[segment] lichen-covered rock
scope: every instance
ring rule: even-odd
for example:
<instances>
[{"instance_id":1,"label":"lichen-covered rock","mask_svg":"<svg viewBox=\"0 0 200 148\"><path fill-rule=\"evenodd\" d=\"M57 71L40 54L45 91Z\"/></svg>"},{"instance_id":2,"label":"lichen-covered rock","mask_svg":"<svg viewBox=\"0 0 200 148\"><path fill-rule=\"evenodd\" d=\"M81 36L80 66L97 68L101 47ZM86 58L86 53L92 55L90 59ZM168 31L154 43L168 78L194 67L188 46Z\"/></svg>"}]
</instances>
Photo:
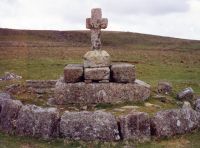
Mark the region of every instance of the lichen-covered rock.
<instances>
[{"instance_id":1,"label":"lichen-covered rock","mask_svg":"<svg viewBox=\"0 0 200 148\"><path fill-rule=\"evenodd\" d=\"M64 71L64 79L66 83L73 83L82 81L83 77L83 65L79 64L67 64L69 65L65 66Z\"/></svg>"},{"instance_id":2,"label":"lichen-covered rock","mask_svg":"<svg viewBox=\"0 0 200 148\"><path fill-rule=\"evenodd\" d=\"M85 68L84 71L84 78L87 80L95 80L93 81L98 80L96 81L101 80L109 80L110 78L110 71L109 67L103 67L99 68Z\"/></svg>"},{"instance_id":3,"label":"lichen-covered rock","mask_svg":"<svg viewBox=\"0 0 200 148\"><path fill-rule=\"evenodd\" d=\"M162 137L169 137L178 134L182 134L187 133L198 128L200 123L200 114L187 105L184 105L184 107L180 109L174 109L163 111L158 112L151 120L151 128L152 134L159 138Z\"/></svg>"},{"instance_id":4,"label":"lichen-covered rock","mask_svg":"<svg viewBox=\"0 0 200 148\"><path fill-rule=\"evenodd\" d=\"M157 87L158 93L162 94L166 94L166 95L172 92L172 85L168 82L159 82L158 85L158 89Z\"/></svg>"},{"instance_id":5,"label":"lichen-covered rock","mask_svg":"<svg viewBox=\"0 0 200 148\"><path fill-rule=\"evenodd\" d=\"M10 95L9 95L5 93L1 93L0 96L0 131L2 131L8 133L14 133L15 127L15 122L18 116L18 113L21 107L22 107L22 103L20 101L16 100L14 100L10 99Z\"/></svg>"},{"instance_id":6,"label":"lichen-covered rock","mask_svg":"<svg viewBox=\"0 0 200 148\"><path fill-rule=\"evenodd\" d=\"M191 101L193 99L194 93L193 89L190 87L188 88L186 88L177 94L177 99L182 100L186 100Z\"/></svg>"},{"instance_id":7,"label":"lichen-covered rock","mask_svg":"<svg viewBox=\"0 0 200 148\"><path fill-rule=\"evenodd\" d=\"M102 67L109 67L110 65L110 55L104 50L91 50L93 51L88 51L84 56L84 67L87 68L93 68L97 67L95 68Z\"/></svg>"},{"instance_id":8,"label":"lichen-covered rock","mask_svg":"<svg viewBox=\"0 0 200 148\"><path fill-rule=\"evenodd\" d=\"M139 112L132 112L127 115L120 116L119 119L121 134L123 139L128 140L132 140L142 142L151 140L150 139L150 134L151 136L150 129L150 119L148 114L147 113Z\"/></svg>"},{"instance_id":9,"label":"lichen-covered rock","mask_svg":"<svg viewBox=\"0 0 200 148\"><path fill-rule=\"evenodd\" d=\"M55 96L54 96L56 104L70 104L68 103L75 104L80 104L84 103L88 104L97 103L111 103L122 102L131 101L135 102L139 101L143 101L149 98L150 94L150 88L146 87L146 86L135 83L87 83L65 83L61 78L57 83L55 89Z\"/></svg>"},{"instance_id":10,"label":"lichen-covered rock","mask_svg":"<svg viewBox=\"0 0 200 148\"><path fill-rule=\"evenodd\" d=\"M13 98L10 94L2 92L1 94L0 92L0 100L9 99L13 99Z\"/></svg>"},{"instance_id":11,"label":"lichen-covered rock","mask_svg":"<svg viewBox=\"0 0 200 148\"><path fill-rule=\"evenodd\" d=\"M42 138L47 139L54 137L57 137L59 132L59 114L56 108L44 108L38 107L34 105L24 105L19 112L18 118L16 122L16 133L23 136L30 136Z\"/></svg>"},{"instance_id":12,"label":"lichen-covered rock","mask_svg":"<svg viewBox=\"0 0 200 148\"><path fill-rule=\"evenodd\" d=\"M111 67L111 78L114 82L125 83L133 83L135 80L135 66L131 64L125 63L121 63L119 64L113 64Z\"/></svg>"},{"instance_id":13,"label":"lichen-covered rock","mask_svg":"<svg viewBox=\"0 0 200 148\"><path fill-rule=\"evenodd\" d=\"M102 141L112 141L119 140L120 138L116 119L115 118L112 114L104 112L99 111L93 112L84 111L82 112L66 112L61 116L60 127L60 132L64 138L69 139L77 140L90 141L99 140Z\"/></svg>"},{"instance_id":14,"label":"lichen-covered rock","mask_svg":"<svg viewBox=\"0 0 200 148\"><path fill-rule=\"evenodd\" d=\"M199 112L200 112L200 98L196 100L195 103L195 110Z\"/></svg>"}]
</instances>

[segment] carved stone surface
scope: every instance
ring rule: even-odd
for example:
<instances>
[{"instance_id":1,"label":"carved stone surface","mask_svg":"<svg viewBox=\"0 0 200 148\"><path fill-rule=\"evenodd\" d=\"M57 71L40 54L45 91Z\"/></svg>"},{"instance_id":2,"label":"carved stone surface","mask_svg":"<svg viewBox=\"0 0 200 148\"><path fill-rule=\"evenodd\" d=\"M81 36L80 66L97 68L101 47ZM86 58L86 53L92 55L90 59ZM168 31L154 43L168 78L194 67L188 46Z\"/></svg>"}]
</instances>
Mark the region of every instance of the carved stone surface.
<instances>
[{"instance_id":1,"label":"carved stone surface","mask_svg":"<svg viewBox=\"0 0 200 148\"><path fill-rule=\"evenodd\" d=\"M93 68L97 67L95 68L102 67L108 67L110 66L111 58L110 60L110 55L104 50L95 50L93 51L88 51L84 56L84 67L87 68Z\"/></svg>"},{"instance_id":2,"label":"carved stone surface","mask_svg":"<svg viewBox=\"0 0 200 148\"><path fill-rule=\"evenodd\" d=\"M59 123L59 114L56 108L43 108L33 105L26 105L24 106L23 106L19 112L19 114L16 123L16 132L18 135L27 136L38 137L42 138L47 139L54 137L57 137L58 135L59 129L58 131Z\"/></svg>"},{"instance_id":3,"label":"carved stone surface","mask_svg":"<svg viewBox=\"0 0 200 148\"><path fill-rule=\"evenodd\" d=\"M113 64L111 67L111 76L114 82L125 83L133 83L135 80L135 66L131 64L125 63L121 63L119 64Z\"/></svg>"},{"instance_id":4,"label":"carved stone surface","mask_svg":"<svg viewBox=\"0 0 200 148\"><path fill-rule=\"evenodd\" d=\"M7 97L9 96L11 95L7 95L6 96L4 92L2 96L1 98L0 96L0 131L3 131L7 133L14 133L15 129L15 122L18 116L18 113L21 107L22 107L22 103L18 100L14 100L10 99L10 97Z\"/></svg>"},{"instance_id":5,"label":"carved stone surface","mask_svg":"<svg viewBox=\"0 0 200 148\"><path fill-rule=\"evenodd\" d=\"M130 101L135 101L133 102L139 101L143 101L149 98L150 94L150 88L149 88L144 85L133 83L126 83L128 84L120 83L69 83L65 83L61 78L57 83L55 89L55 98L56 104L66 104L73 103L77 104L82 103L90 103L88 104L95 103L112 103Z\"/></svg>"},{"instance_id":6,"label":"carved stone surface","mask_svg":"<svg viewBox=\"0 0 200 148\"><path fill-rule=\"evenodd\" d=\"M92 112L85 111L81 112L66 112L61 116L60 127L60 131L61 135L67 139L78 140L91 141L95 140L108 141L112 141L119 140L120 138L116 119L115 118L112 114L100 111Z\"/></svg>"},{"instance_id":7,"label":"carved stone surface","mask_svg":"<svg viewBox=\"0 0 200 148\"><path fill-rule=\"evenodd\" d=\"M107 28L108 20L106 18L102 18L102 13L100 8L96 8L91 10L91 18L87 18L86 21L86 27L87 29L91 29L91 37L92 49L95 50L100 50L101 48L101 29L103 29Z\"/></svg>"},{"instance_id":8,"label":"carved stone surface","mask_svg":"<svg viewBox=\"0 0 200 148\"><path fill-rule=\"evenodd\" d=\"M83 65L79 64L68 64L64 69L64 79L66 83L73 83L82 81L83 77Z\"/></svg>"},{"instance_id":9,"label":"carved stone surface","mask_svg":"<svg viewBox=\"0 0 200 148\"><path fill-rule=\"evenodd\" d=\"M93 81L97 80L99 81L100 80L109 80L110 78L110 71L109 67L104 67L100 68L85 68L84 71L84 78L87 80L95 80Z\"/></svg>"},{"instance_id":10,"label":"carved stone surface","mask_svg":"<svg viewBox=\"0 0 200 148\"><path fill-rule=\"evenodd\" d=\"M150 119L148 114L147 113L139 112L132 112L127 115L120 116L119 118L121 133L123 139L128 140L130 139L131 140L142 142L146 141L150 141L151 134L150 131Z\"/></svg>"}]
</instances>

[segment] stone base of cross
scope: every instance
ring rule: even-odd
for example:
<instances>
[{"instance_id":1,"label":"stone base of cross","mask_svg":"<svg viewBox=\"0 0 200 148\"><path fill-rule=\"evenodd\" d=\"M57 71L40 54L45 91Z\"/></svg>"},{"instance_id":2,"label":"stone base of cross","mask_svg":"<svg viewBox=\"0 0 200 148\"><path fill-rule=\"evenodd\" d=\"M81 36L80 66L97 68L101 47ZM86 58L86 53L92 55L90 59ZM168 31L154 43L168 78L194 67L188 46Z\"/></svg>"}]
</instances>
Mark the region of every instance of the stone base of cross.
<instances>
[{"instance_id":1,"label":"stone base of cross","mask_svg":"<svg viewBox=\"0 0 200 148\"><path fill-rule=\"evenodd\" d=\"M106 51L102 50L101 49L101 29L106 29L108 25L108 19L106 18L102 18L102 13L100 8L95 8L91 10L91 18L87 18L86 21L86 28L91 30L91 36L92 50L88 52L84 55L84 67L105 67L110 66L110 56Z\"/></svg>"}]
</instances>

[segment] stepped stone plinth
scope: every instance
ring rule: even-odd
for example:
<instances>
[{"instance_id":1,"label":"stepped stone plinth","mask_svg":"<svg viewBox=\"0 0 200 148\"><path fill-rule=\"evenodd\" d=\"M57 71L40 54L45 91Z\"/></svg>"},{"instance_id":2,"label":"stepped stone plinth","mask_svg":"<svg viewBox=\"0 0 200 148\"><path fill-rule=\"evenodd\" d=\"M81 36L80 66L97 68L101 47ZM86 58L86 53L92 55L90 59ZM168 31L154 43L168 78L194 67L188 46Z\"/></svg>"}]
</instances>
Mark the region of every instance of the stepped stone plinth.
<instances>
[{"instance_id":1,"label":"stepped stone plinth","mask_svg":"<svg viewBox=\"0 0 200 148\"><path fill-rule=\"evenodd\" d=\"M54 102L61 105L66 104L86 104L109 103L114 103L131 101L134 102L139 101L143 101L149 98L150 94L150 86L144 82L139 80L136 81L135 66L131 64L127 63L115 63L111 64L110 55L106 51L101 49L101 29L105 29L108 23L108 19L102 18L101 8L96 8L91 10L92 14L91 18L86 19L86 27L91 30L91 36L92 50L87 52L83 57L83 65L79 64L71 64L67 65L64 69L64 77L57 81L55 89L55 98Z\"/></svg>"},{"instance_id":2,"label":"stepped stone plinth","mask_svg":"<svg viewBox=\"0 0 200 148\"><path fill-rule=\"evenodd\" d=\"M86 83L82 82L76 83L65 83L63 79L62 78L57 82L55 90L55 100L56 104L61 104L59 105L66 104L87 104L108 103L114 103L127 102L131 101L133 102L144 101L149 98L150 94L150 87L146 87L148 86L144 84L134 83L116 83L112 82L108 83Z\"/></svg>"}]
</instances>

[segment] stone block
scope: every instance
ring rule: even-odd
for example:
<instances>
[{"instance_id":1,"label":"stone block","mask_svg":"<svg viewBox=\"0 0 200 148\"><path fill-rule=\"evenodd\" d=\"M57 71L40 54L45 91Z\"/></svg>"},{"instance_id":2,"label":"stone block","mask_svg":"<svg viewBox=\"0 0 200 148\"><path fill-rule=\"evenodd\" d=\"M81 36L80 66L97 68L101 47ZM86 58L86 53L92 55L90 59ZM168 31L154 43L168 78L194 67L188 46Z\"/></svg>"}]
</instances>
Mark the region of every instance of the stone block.
<instances>
[{"instance_id":1,"label":"stone block","mask_svg":"<svg viewBox=\"0 0 200 148\"><path fill-rule=\"evenodd\" d=\"M76 83L66 83L61 79L57 81L55 89L55 98L56 104L79 104L84 103L89 104L96 103L109 103L124 102L131 101L135 102L139 101L143 101L149 98L150 94L150 88L149 88L144 85L139 84L135 83L82 83L84 82Z\"/></svg>"},{"instance_id":2,"label":"stone block","mask_svg":"<svg viewBox=\"0 0 200 148\"><path fill-rule=\"evenodd\" d=\"M110 78L110 71L109 67L103 67L101 68L85 68L84 71L84 78L87 80L99 81L102 80L109 80Z\"/></svg>"},{"instance_id":3,"label":"stone block","mask_svg":"<svg viewBox=\"0 0 200 148\"><path fill-rule=\"evenodd\" d=\"M75 140L92 141L96 140L105 141L112 141L119 140L120 138L116 119L115 118L112 114L100 111L92 112L85 111L81 112L63 112L65 113L61 116L60 127L60 132L63 137L67 139Z\"/></svg>"},{"instance_id":4,"label":"stone block","mask_svg":"<svg viewBox=\"0 0 200 148\"><path fill-rule=\"evenodd\" d=\"M79 64L71 64L67 65L64 69L64 79L66 83L73 83L82 81L83 77L83 65Z\"/></svg>"},{"instance_id":5,"label":"stone block","mask_svg":"<svg viewBox=\"0 0 200 148\"><path fill-rule=\"evenodd\" d=\"M44 108L38 107L34 105L27 105L23 106L19 112L19 114L16 123L16 132L18 135L25 136L29 136L41 138L46 139L57 137L59 132L59 113L56 108Z\"/></svg>"},{"instance_id":6,"label":"stone block","mask_svg":"<svg viewBox=\"0 0 200 148\"><path fill-rule=\"evenodd\" d=\"M111 78L114 82L125 83L133 83L135 80L135 66L131 64L123 63L119 63L121 64L113 64L111 67Z\"/></svg>"},{"instance_id":7,"label":"stone block","mask_svg":"<svg viewBox=\"0 0 200 148\"><path fill-rule=\"evenodd\" d=\"M105 67L109 67L110 65L110 55L104 50L94 50L92 51L88 51L84 56L84 67L87 68L92 68Z\"/></svg>"},{"instance_id":8,"label":"stone block","mask_svg":"<svg viewBox=\"0 0 200 148\"><path fill-rule=\"evenodd\" d=\"M159 82L158 85L158 89L157 87L158 93L168 95L166 94L170 94L172 91L172 84L171 84L168 82Z\"/></svg>"},{"instance_id":9,"label":"stone block","mask_svg":"<svg viewBox=\"0 0 200 148\"><path fill-rule=\"evenodd\" d=\"M191 108L185 105L184 106L184 107L180 109L174 109L163 111L157 112L155 116L151 118L151 129L152 135L156 136L158 138L170 137L174 135L181 134L183 134L191 132L191 131L196 129L199 128L200 120L200 113L199 113Z\"/></svg>"},{"instance_id":10,"label":"stone block","mask_svg":"<svg viewBox=\"0 0 200 148\"><path fill-rule=\"evenodd\" d=\"M186 88L177 94L177 99L184 101L184 100L188 101L192 101L192 100L194 96L194 92L192 88L190 87L188 88Z\"/></svg>"},{"instance_id":11,"label":"stone block","mask_svg":"<svg viewBox=\"0 0 200 148\"><path fill-rule=\"evenodd\" d=\"M119 119L121 134L123 139L128 140L132 140L141 142L150 141L151 136L150 129L150 119L148 114L147 113L139 112L132 112L127 115L120 116Z\"/></svg>"},{"instance_id":12,"label":"stone block","mask_svg":"<svg viewBox=\"0 0 200 148\"><path fill-rule=\"evenodd\" d=\"M0 100L9 99L13 99L13 97L8 93L0 93Z\"/></svg>"},{"instance_id":13,"label":"stone block","mask_svg":"<svg viewBox=\"0 0 200 148\"><path fill-rule=\"evenodd\" d=\"M12 133L10 134L14 133L15 127L15 122L18 116L18 113L21 107L22 107L22 103L18 100L14 100L10 99L9 95L4 93L2 94L1 92L0 103L0 131L2 131L6 133Z\"/></svg>"},{"instance_id":14,"label":"stone block","mask_svg":"<svg viewBox=\"0 0 200 148\"><path fill-rule=\"evenodd\" d=\"M195 109L196 111L200 112L200 96L195 102Z\"/></svg>"}]
</instances>

